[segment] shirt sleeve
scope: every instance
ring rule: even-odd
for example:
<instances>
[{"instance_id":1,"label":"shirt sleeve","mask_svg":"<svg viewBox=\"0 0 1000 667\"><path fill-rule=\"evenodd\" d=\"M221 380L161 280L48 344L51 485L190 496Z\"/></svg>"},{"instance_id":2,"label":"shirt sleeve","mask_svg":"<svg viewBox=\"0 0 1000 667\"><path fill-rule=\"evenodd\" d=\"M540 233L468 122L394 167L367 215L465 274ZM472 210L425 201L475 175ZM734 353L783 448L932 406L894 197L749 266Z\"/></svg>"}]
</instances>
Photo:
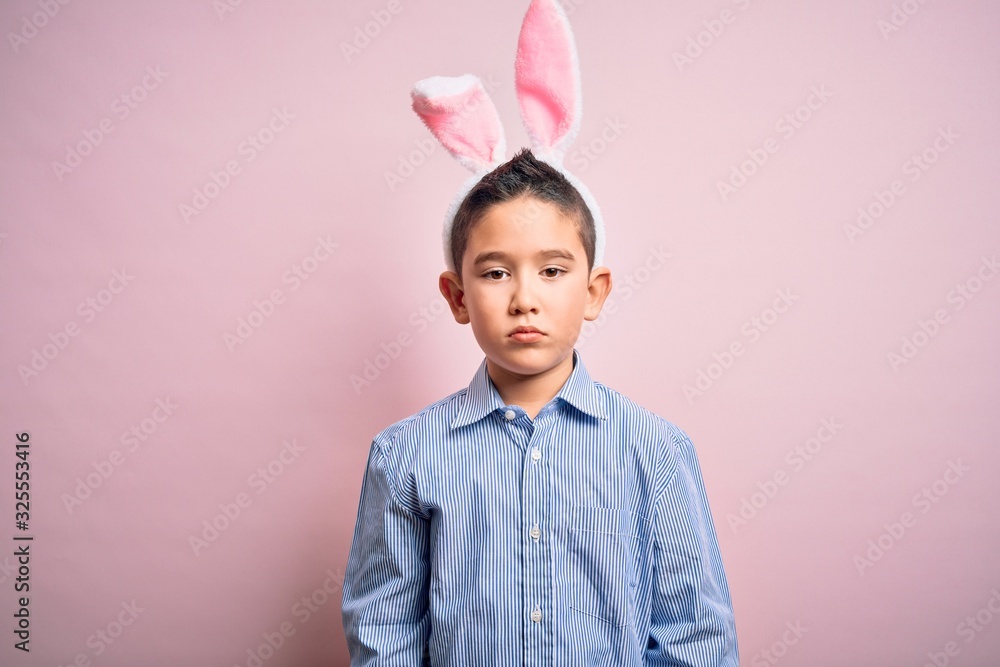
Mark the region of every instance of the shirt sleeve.
<instances>
[{"instance_id":1,"label":"shirt sleeve","mask_svg":"<svg viewBox=\"0 0 1000 667\"><path fill-rule=\"evenodd\" d=\"M646 655L646 665L668 667L738 667L739 663L734 615L715 530L697 457L689 437L673 424L667 424L668 451L663 464L666 484L654 507L654 583L650 631Z\"/></svg>"},{"instance_id":2,"label":"shirt sleeve","mask_svg":"<svg viewBox=\"0 0 1000 667\"><path fill-rule=\"evenodd\" d=\"M417 666L426 664L430 623L428 613L428 525L426 519L403 505L397 498L389 462L377 437L372 444L362 485L358 515L345 573L342 600L342 618L353 667Z\"/></svg>"}]
</instances>

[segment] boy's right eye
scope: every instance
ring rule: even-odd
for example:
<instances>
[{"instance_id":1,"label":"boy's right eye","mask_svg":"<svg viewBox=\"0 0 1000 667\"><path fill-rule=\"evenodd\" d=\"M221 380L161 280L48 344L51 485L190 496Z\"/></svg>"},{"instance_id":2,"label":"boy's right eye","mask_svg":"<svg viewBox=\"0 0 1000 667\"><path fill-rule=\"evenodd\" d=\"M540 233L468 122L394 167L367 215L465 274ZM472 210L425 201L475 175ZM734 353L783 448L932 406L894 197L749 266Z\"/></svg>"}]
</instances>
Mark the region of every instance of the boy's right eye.
<instances>
[{"instance_id":1,"label":"boy's right eye","mask_svg":"<svg viewBox=\"0 0 1000 667\"><path fill-rule=\"evenodd\" d=\"M498 280L502 278L506 273L505 271L499 269L495 269L489 271L484 274L484 276L492 280Z\"/></svg>"}]
</instances>

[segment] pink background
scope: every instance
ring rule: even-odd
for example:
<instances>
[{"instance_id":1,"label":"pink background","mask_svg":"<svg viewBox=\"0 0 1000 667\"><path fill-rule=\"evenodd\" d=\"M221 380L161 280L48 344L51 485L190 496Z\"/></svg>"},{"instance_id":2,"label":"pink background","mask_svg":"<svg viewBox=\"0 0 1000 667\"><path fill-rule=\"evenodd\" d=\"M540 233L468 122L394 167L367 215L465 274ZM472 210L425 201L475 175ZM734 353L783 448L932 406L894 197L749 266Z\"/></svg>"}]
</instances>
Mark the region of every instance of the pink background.
<instances>
[{"instance_id":1,"label":"pink background","mask_svg":"<svg viewBox=\"0 0 1000 667\"><path fill-rule=\"evenodd\" d=\"M383 427L466 385L483 357L469 329L454 324L438 293L441 215L466 174L440 147L423 156L429 134L408 106L411 84L427 75L472 73L491 81L512 150L526 143L513 92L513 54L525 3L415 2L71 2L16 0L2 6L0 138L0 518L0 663L7 665L249 665L262 643L265 666L347 665L339 589L371 438ZM593 376L688 430L699 452L734 602L744 665L996 665L1000 654L997 496L1000 282L984 262L1000 252L996 182L1000 160L1000 6L987 0L805 2L566 2L581 57L585 120L568 164L591 188L607 219L613 308L578 346ZM14 433L31 433L31 653L14 651ZM392 18L348 59L341 48L374 20ZM723 197L718 186L752 156L741 187ZM52 166L78 144L86 155L69 171ZM224 527L196 551L190 542L213 521ZM881 215L849 236L861 206ZM371 384L354 389L368 362L382 365ZM183 216L212 177L201 212ZM790 292L790 306L769 312L779 290ZM657 248L671 256L662 266L650 260ZM256 323L237 339L240 317Z\"/></svg>"}]
</instances>

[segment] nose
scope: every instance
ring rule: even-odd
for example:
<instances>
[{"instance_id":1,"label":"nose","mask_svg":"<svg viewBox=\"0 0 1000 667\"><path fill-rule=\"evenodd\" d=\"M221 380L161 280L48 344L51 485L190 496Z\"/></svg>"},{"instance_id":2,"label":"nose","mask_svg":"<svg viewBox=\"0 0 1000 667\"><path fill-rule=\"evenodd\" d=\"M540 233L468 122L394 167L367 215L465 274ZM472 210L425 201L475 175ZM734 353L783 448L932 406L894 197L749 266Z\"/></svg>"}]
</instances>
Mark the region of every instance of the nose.
<instances>
[{"instance_id":1,"label":"nose","mask_svg":"<svg viewBox=\"0 0 1000 667\"><path fill-rule=\"evenodd\" d=\"M533 286L530 280L522 279L512 280L512 290L510 304L510 314L514 315L522 313L534 312L537 313L538 309L538 303L536 294Z\"/></svg>"}]
</instances>

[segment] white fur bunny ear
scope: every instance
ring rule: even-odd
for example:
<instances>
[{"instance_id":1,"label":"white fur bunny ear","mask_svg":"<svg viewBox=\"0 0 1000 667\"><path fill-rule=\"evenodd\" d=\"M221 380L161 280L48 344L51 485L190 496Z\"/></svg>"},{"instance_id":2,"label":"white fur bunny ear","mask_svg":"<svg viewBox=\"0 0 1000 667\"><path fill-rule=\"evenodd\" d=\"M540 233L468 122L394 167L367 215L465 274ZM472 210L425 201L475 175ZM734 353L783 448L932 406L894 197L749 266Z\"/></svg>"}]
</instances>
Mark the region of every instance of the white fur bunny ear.
<instances>
[{"instance_id":1,"label":"white fur bunny ear","mask_svg":"<svg viewBox=\"0 0 1000 667\"><path fill-rule=\"evenodd\" d=\"M556 0L533 0L524 18L519 37L515 66L516 91L523 121L532 141L534 155L560 167L567 149L574 141L580 128L582 110L580 88L581 77L576 46L565 11Z\"/></svg>"},{"instance_id":2,"label":"white fur bunny ear","mask_svg":"<svg viewBox=\"0 0 1000 667\"><path fill-rule=\"evenodd\" d=\"M524 18L519 36L515 66L515 85L523 122L531 139L534 155L559 170L578 191L591 211L595 227L595 266L602 265L606 242L603 217L596 201L586 186L563 166L563 160L569 146L575 141L580 129L582 114L581 77L577 51L572 31L563 7L555 0L532 0Z\"/></svg>"},{"instance_id":3,"label":"white fur bunny ear","mask_svg":"<svg viewBox=\"0 0 1000 667\"><path fill-rule=\"evenodd\" d=\"M496 108L479 78L473 75L467 74L456 77L434 76L417 82L411 94L413 109L436 138L463 166L476 173L492 169L501 163L506 152L504 132Z\"/></svg>"}]
</instances>

